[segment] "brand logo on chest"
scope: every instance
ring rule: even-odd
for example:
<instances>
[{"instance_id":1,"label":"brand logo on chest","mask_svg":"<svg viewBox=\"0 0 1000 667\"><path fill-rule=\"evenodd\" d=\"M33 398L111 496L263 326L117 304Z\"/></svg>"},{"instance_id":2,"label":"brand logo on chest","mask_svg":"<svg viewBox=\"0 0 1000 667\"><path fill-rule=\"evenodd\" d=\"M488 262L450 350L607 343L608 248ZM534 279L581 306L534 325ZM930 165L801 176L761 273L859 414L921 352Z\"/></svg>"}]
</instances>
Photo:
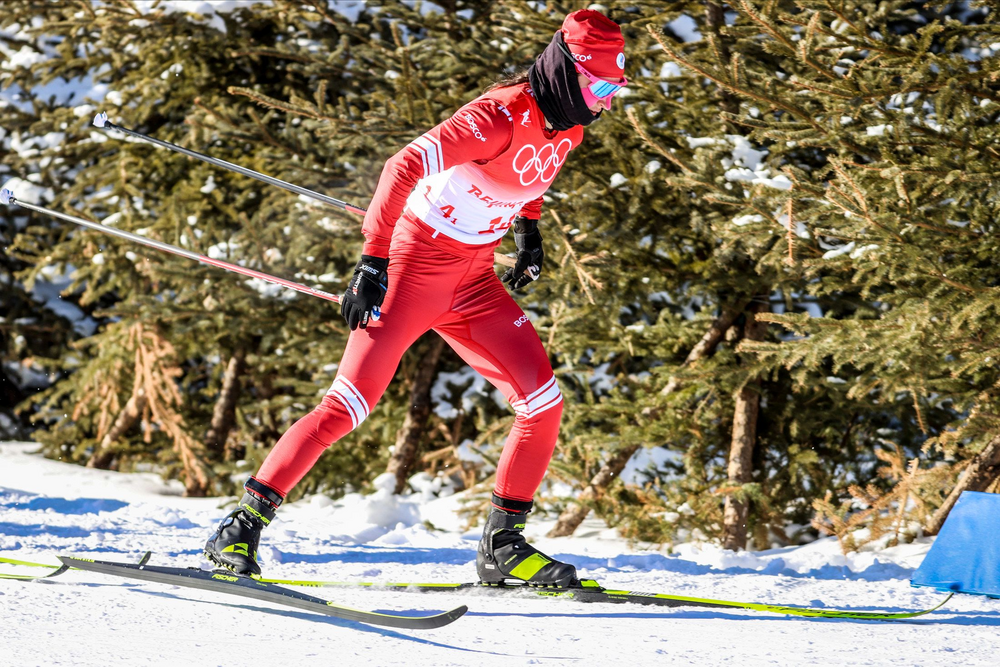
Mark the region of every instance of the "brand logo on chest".
<instances>
[{"instance_id":1,"label":"brand logo on chest","mask_svg":"<svg viewBox=\"0 0 1000 667\"><path fill-rule=\"evenodd\" d=\"M572 146L572 141L565 137L557 144L545 144L540 150L531 144L524 145L517 153L512 162L512 169L519 177L521 185L528 186L539 180L544 183L550 183L559 170Z\"/></svg>"}]
</instances>

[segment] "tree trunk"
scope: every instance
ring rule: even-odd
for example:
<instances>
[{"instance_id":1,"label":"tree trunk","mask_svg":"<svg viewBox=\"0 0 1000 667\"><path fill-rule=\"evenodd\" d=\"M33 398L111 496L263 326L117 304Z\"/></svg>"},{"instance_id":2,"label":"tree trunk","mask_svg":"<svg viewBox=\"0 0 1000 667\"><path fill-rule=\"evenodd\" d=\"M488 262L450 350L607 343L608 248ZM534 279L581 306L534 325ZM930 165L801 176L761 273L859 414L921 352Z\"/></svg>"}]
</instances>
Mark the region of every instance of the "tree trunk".
<instances>
[{"instance_id":1,"label":"tree trunk","mask_svg":"<svg viewBox=\"0 0 1000 667\"><path fill-rule=\"evenodd\" d=\"M751 381L744 386L737 397L735 409L728 472L729 486L739 487L752 481L753 469L753 456L755 444L760 400L758 381ZM747 522L750 505L749 500L737 493L728 494L725 499L723 521L723 547L735 551L746 548L747 540ZM746 311L747 320L744 326L744 338L748 340L762 340L767 325L754 320L754 315L764 309L760 304L752 304Z\"/></svg>"},{"instance_id":2,"label":"tree trunk","mask_svg":"<svg viewBox=\"0 0 1000 667\"><path fill-rule=\"evenodd\" d=\"M396 477L395 494L401 493L406 486L406 482L415 463L419 446L424 434L431 407L431 388L445 343L439 336L435 336L426 355L421 359L411 385L410 406L402 426L398 432L393 453L387 467L387 472L393 473Z\"/></svg>"},{"instance_id":3,"label":"tree trunk","mask_svg":"<svg viewBox=\"0 0 1000 667\"><path fill-rule=\"evenodd\" d=\"M133 394L122 411L118 415L114 423L86 464L87 468L109 469L115 457L116 453L113 448L114 443L136 424L146 407L147 400L144 391L140 389L137 393Z\"/></svg>"},{"instance_id":4,"label":"tree trunk","mask_svg":"<svg viewBox=\"0 0 1000 667\"><path fill-rule=\"evenodd\" d=\"M560 515L556 524L548 533L547 537L559 537L572 535L579 526L589 514L590 508L587 503L595 501L603 495L607 488L618 476L635 453L640 447L636 445L622 449L610 458L577 496L574 503L569 505Z\"/></svg>"},{"instance_id":5,"label":"tree trunk","mask_svg":"<svg viewBox=\"0 0 1000 667\"><path fill-rule=\"evenodd\" d=\"M728 467L728 479L731 486L740 486L752 480L752 459L756 436L756 426L759 409L759 394L749 384L741 390L736 402L730 457ZM735 551L746 548L747 538L747 520L749 512L749 500L728 494L725 499L723 522L723 547Z\"/></svg>"},{"instance_id":6,"label":"tree trunk","mask_svg":"<svg viewBox=\"0 0 1000 667\"><path fill-rule=\"evenodd\" d=\"M958 482L946 499L944 503L931 518L925 528L925 533L929 535L936 535L941 529L948 515L963 491L984 491L1000 477L1000 435L993 438L980 453L975 456L961 476Z\"/></svg>"},{"instance_id":7,"label":"tree trunk","mask_svg":"<svg viewBox=\"0 0 1000 667\"><path fill-rule=\"evenodd\" d=\"M556 524L548 533L547 537L559 537L572 535L590 512L588 504L602 497L609 485L618 477L633 455L640 449L640 445L633 445L619 451L606 462L577 497L574 502L562 512ZM710 355L714 350L736 318L743 306L739 306L725 309L709 328L698 343L694 346L685 359L684 365L688 366ZM677 389L680 383L676 377L671 377L660 395L668 395Z\"/></svg>"},{"instance_id":8,"label":"tree trunk","mask_svg":"<svg viewBox=\"0 0 1000 667\"><path fill-rule=\"evenodd\" d=\"M12 379L7 375L2 367L0 367L0 404L10 409L10 416L14 418L14 408L22 402L26 396Z\"/></svg>"},{"instance_id":9,"label":"tree trunk","mask_svg":"<svg viewBox=\"0 0 1000 667\"><path fill-rule=\"evenodd\" d=\"M719 60L718 65L724 69L730 66L731 53L729 46L729 40L721 34L721 29L725 27L725 9L723 5L709 0L706 4L706 22L709 32L713 35L715 44L718 50ZM737 114L739 110L739 102L738 97L724 88L717 91L721 109L730 114ZM735 125L732 121L727 119L726 124L734 132L744 134L745 129Z\"/></svg>"},{"instance_id":10,"label":"tree trunk","mask_svg":"<svg viewBox=\"0 0 1000 667\"><path fill-rule=\"evenodd\" d=\"M219 397L215 404L211 424L206 436L206 447L216 460L233 460L235 453L226 449L226 443L230 432L235 422L235 407L241 391L241 378L245 370L245 351L241 347L233 354L224 373L222 387Z\"/></svg>"}]
</instances>

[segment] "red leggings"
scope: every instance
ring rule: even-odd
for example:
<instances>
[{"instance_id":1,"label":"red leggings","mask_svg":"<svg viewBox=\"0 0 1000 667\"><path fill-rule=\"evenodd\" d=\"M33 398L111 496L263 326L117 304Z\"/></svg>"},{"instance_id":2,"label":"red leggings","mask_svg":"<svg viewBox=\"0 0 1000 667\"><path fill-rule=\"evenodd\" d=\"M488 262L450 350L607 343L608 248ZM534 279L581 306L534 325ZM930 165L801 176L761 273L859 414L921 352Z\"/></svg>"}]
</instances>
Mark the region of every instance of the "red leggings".
<instances>
[{"instance_id":1,"label":"red leggings","mask_svg":"<svg viewBox=\"0 0 1000 667\"><path fill-rule=\"evenodd\" d=\"M517 415L498 464L495 493L505 499L531 501L545 473L557 438L562 410L562 398L547 356L535 330L494 273L493 244L473 247L448 238L406 215L398 223L392 238L388 275L388 289L379 320L351 333L335 381L320 405L289 428L274 446L255 477L285 497L317 461L325 449L364 421L394 375L403 353L420 336L432 328L469 364L505 395Z\"/></svg>"}]
</instances>

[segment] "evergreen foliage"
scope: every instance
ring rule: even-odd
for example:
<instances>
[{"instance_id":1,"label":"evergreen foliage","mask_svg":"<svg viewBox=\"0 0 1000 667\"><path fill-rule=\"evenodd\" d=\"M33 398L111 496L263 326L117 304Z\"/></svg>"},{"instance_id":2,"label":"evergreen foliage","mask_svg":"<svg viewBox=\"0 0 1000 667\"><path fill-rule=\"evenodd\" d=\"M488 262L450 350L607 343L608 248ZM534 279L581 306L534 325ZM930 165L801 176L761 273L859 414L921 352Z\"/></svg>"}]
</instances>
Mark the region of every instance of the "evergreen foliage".
<instances>
[{"instance_id":1,"label":"evergreen foliage","mask_svg":"<svg viewBox=\"0 0 1000 667\"><path fill-rule=\"evenodd\" d=\"M737 2L610 2L605 8L626 34L628 86L573 154L549 193L541 225L547 259L541 279L518 297L549 351L566 400L563 433L549 474L575 490L550 499L560 508L611 464L610 481L629 460L627 481L599 485L587 502L607 521L637 540L665 543L695 537L760 548L833 532L851 549L872 538L902 539L927 522L1000 427L996 366L996 175L1000 32L986 4L801 0ZM250 3L206 18L156 4L17 1L0 18L1 73L2 174L26 177L45 205L335 292L341 291L361 251L360 218L155 147L110 137L87 125L99 107L122 125L365 206L386 158L503 76L527 66L577 3L492 2ZM280 433L318 402L331 382L348 333L335 307L9 208L2 213L4 407L17 403L48 455L120 470L153 464L196 494L230 491L258 466ZM486 483L510 424L511 414L447 352L438 365L436 386L458 409L433 413L422 440L423 469L462 486ZM403 360L395 381L363 427L330 448L295 494L361 488L382 471L409 404L409 386L434 339L426 336ZM47 94L82 75L101 104ZM55 284L76 319L36 303ZM457 454L471 443L486 463L465 465Z\"/></svg>"},{"instance_id":2,"label":"evergreen foliage","mask_svg":"<svg viewBox=\"0 0 1000 667\"><path fill-rule=\"evenodd\" d=\"M693 76L682 88L686 96L709 90L721 104L720 122L730 127L699 136L687 122L679 134L662 138L678 159L671 183L696 195L709 207L707 217L719 249L742 262L741 278L762 280L776 308L755 315L757 320L777 324L767 341L742 341L735 350L752 377L762 378L762 422L758 424L753 494L758 522L777 510L790 519L802 517L803 500L871 485L865 494L853 493L870 517L904 514L919 520L927 507L938 507L965 462L988 441L996 427L993 371L991 364L994 277L986 259L994 251L990 230L996 215L996 79L1000 62L992 50L997 31L984 10L943 3L768 3L735 2L726 25L694 45L680 45L653 30L666 55ZM950 474L935 474L915 485L916 466L905 476L900 456L923 466L950 465ZM896 473L881 475L879 461L892 459ZM817 502L821 525L831 506Z\"/></svg>"}]
</instances>

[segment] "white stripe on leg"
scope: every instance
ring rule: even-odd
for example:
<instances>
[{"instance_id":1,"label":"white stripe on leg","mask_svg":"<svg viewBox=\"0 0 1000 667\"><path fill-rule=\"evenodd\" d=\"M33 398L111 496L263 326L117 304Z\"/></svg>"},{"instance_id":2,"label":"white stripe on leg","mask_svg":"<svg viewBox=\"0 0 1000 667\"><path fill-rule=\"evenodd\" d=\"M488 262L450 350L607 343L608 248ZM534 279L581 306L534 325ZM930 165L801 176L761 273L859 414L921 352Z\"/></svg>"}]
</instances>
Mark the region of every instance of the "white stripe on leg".
<instances>
[{"instance_id":1,"label":"white stripe on leg","mask_svg":"<svg viewBox=\"0 0 1000 667\"><path fill-rule=\"evenodd\" d=\"M370 412L367 402L364 397L351 382L342 376L338 376L331 387L327 394L335 396L344 406L352 420L352 430L355 429L366 419Z\"/></svg>"}]
</instances>

